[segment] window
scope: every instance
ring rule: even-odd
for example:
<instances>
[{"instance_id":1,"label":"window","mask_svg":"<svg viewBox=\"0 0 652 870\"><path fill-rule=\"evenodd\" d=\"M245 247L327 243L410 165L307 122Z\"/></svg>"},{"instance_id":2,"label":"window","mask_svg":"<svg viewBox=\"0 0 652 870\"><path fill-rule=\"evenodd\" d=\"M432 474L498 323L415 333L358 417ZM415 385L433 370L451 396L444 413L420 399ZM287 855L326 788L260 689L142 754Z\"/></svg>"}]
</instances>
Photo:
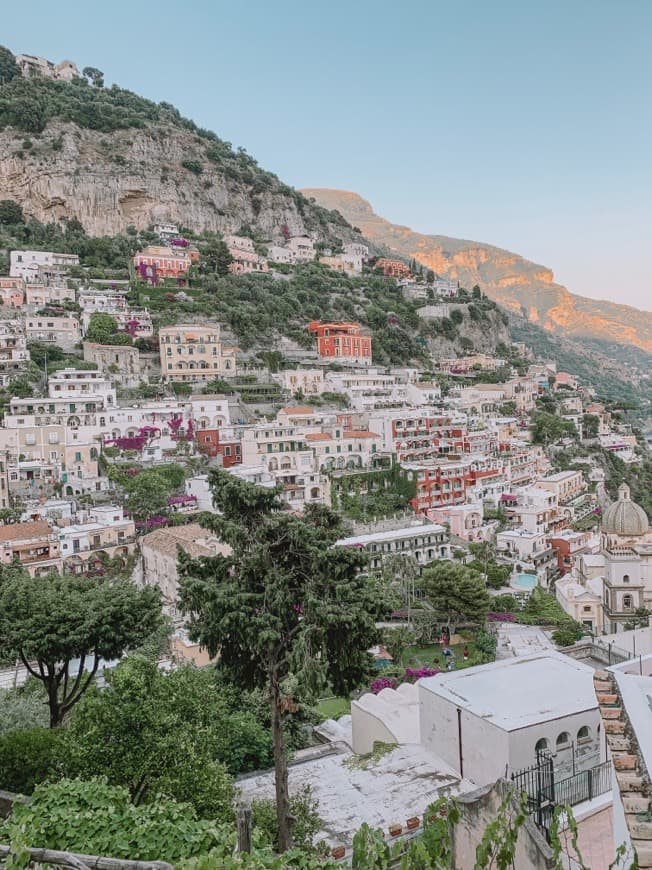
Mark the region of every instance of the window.
<instances>
[{"instance_id":1,"label":"window","mask_svg":"<svg viewBox=\"0 0 652 870\"><path fill-rule=\"evenodd\" d=\"M623 575L622 582L625 583L629 583L630 581L630 577L628 574L624 574L626 575Z\"/></svg>"},{"instance_id":2,"label":"window","mask_svg":"<svg viewBox=\"0 0 652 870\"><path fill-rule=\"evenodd\" d=\"M570 734L567 732L563 732L558 735L556 742L556 748L560 749L568 747L570 743Z\"/></svg>"},{"instance_id":3,"label":"window","mask_svg":"<svg viewBox=\"0 0 652 870\"><path fill-rule=\"evenodd\" d=\"M583 742L590 740L591 736L590 730L588 726L581 726L577 733L577 739L578 743Z\"/></svg>"},{"instance_id":4,"label":"window","mask_svg":"<svg viewBox=\"0 0 652 870\"><path fill-rule=\"evenodd\" d=\"M622 600L623 604L623 610L631 610L633 606L633 596L629 595L624 595Z\"/></svg>"},{"instance_id":5,"label":"window","mask_svg":"<svg viewBox=\"0 0 652 870\"><path fill-rule=\"evenodd\" d=\"M540 738L535 745L535 751L538 755L538 753L547 751L549 747L548 742L546 738Z\"/></svg>"},{"instance_id":6,"label":"window","mask_svg":"<svg viewBox=\"0 0 652 870\"><path fill-rule=\"evenodd\" d=\"M82 460L81 452L75 452L75 462L80 463Z\"/></svg>"}]
</instances>

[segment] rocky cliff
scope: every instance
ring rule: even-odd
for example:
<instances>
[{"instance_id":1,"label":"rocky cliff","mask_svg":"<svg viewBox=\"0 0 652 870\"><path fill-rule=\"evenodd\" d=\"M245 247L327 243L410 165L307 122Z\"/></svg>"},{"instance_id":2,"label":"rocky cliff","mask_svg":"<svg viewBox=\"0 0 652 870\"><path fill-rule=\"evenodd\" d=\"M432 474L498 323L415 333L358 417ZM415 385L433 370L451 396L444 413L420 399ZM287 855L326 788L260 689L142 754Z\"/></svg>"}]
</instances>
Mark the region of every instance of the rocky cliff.
<instances>
[{"instance_id":1,"label":"rocky cliff","mask_svg":"<svg viewBox=\"0 0 652 870\"><path fill-rule=\"evenodd\" d=\"M393 224L375 213L370 203L355 193L328 189L303 189L303 193L326 208L337 210L368 239L409 259L413 258L442 276L458 280L468 289L477 283L493 299L512 312L526 316L528 320L551 332L602 339L633 345L652 354L652 313L604 301L598 301L572 294L563 286L556 284L551 270L508 251L481 243L442 236L421 234L407 227Z\"/></svg>"},{"instance_id":2,"label":"rocky cliff","mask_svg":"<svg viewBox=\"0 0 652 870\"><path fill-rule=\"evenodd\" d=\"M37 136L7 127L0 132L0 199L11 199L21 204L26 215L45 222L77 218L90 235L115 235L132 225L141 230L156 222L171 221L198 231L234 232L247 223L268 241L281 240L284 229L291 235L311 233L326 241L356 237L343 220L306 201L299 193L258 168L249 157L232 152L221 158L214 143L175 125L156 122L140 128L119 129L107 133L52 119Z\"/></svg>"}]
</instances>

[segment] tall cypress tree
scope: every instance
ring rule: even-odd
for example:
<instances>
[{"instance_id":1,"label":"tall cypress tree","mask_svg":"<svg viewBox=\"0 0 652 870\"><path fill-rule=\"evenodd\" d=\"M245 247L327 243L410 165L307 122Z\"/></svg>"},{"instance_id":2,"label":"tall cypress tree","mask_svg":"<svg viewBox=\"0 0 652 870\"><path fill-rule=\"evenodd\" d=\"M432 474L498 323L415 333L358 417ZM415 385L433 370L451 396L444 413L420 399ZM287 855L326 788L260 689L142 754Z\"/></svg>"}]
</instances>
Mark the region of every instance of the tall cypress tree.
<instances>
[{"instance_id":1,"label":"tall cypress tree","mask_svg":"<svg viewBox=\"0 0 652 870\"><path fill-rule=\"evenodd\" d=\"M241 481L219 469L210 473L214 503L221 515L205 515L201 522L232 547L232 555L195 559L180 555L180 603L190 617L190 633L213 655L219 655L219 668L230 680L244 688L265 687L269 697L274 754L277 816L281 852L292 846L292 835L284 725L296 707L296 695L307 688L314 692L328 683L336 694L348 693L368 678L372 664L368 650L377 640L375 621L383 605L375 582L360 571L367 559L359 551L333 546L340 530L339 518L325 507L308 506L301 517L287 512L277 490L261 488Z\"/></svg>"}]
</instances>

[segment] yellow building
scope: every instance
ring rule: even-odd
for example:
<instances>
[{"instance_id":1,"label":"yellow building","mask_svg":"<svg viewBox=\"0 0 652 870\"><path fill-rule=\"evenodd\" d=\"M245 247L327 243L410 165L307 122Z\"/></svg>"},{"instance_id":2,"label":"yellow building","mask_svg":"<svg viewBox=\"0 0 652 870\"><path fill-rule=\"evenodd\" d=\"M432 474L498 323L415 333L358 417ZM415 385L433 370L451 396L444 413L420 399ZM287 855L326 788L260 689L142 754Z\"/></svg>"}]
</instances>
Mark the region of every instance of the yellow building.
<instances>
[{"instance_id":1,"label":"yellow building","mask_svg":"<svg viewBox=\"0 0 652 870\"><path fill-rule=\"evenodd\" d=\"M236 375L236 347L222 345L220 338L220 327L189 324L162 328L159 333L159 342L161 365L161 376L163 381L188 382L207 381L226 376Z\"/></svg>"}]
</instances>

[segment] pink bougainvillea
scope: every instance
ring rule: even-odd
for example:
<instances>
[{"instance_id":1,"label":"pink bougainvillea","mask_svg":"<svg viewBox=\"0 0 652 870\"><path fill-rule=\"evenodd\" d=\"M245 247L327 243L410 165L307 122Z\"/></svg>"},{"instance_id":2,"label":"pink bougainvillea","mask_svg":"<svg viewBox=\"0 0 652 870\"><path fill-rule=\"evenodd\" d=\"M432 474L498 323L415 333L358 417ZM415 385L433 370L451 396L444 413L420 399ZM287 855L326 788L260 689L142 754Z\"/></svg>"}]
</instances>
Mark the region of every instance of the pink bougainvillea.
<instances>
[{"instance_id":1,"label":"pink bougainvillea","mask_svg":"<svg viewBox=\"0 0 652 870\"><path fill-rule=\"evenodd\" d=\"M385 676L379 677L372 681L370 688L372 693L377 694L384 689L396 689L398 685L406 682L413 683L422 678L434 676L440 673L440 669L435 667L422 666L418 669L410 668L406 668L402 677L395 677Z\"/></svg>"},{"instance_id":2,"label":"pink bougainvillea","mask_svg":"<svg viewBox=\"0 0 652 870\"><path fill-rule=\"evenodd\" d=\"M492 621L513 622L517 621L513 613L506 612L490 612L487 614L487 618Z\"/></svg>"},{"instance_id":3,"label":"pink bougainvillea","mask_svg":"<svg viewBox=\"0 0 652 870\"><path fill-rule=\"evenodd\" d=\"M373 681L372 682L370 688L372 693L377 694L384 689L390 688L391 689L395 689L398 683L397 679L392 677L380 677Z\"/></svg>"}]
</instances>

